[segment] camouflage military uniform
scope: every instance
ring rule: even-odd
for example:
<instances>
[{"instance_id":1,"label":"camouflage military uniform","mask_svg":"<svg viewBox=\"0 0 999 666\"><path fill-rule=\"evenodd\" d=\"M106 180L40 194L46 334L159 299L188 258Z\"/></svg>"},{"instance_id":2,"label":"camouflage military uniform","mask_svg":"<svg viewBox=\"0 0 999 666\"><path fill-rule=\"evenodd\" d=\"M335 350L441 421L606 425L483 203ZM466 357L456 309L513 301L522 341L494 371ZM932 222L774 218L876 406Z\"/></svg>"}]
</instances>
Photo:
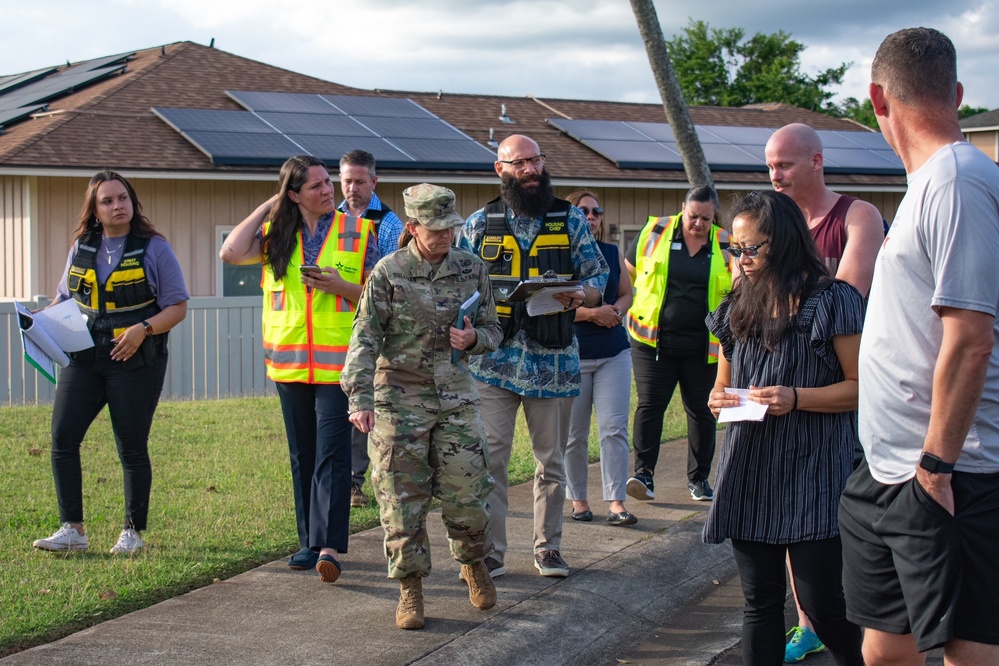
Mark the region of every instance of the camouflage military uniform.
<instances>
[{"instance_id":1,"label":"camouflage military uniform","mask_svg":"<svg viewBox=\"0 0 999 666\"><path fill-rule=\"evenodd\" d=\"M485 266L475 255L452 247L437 270L420 256L414 240L408 246L380 261L368 279L359 305L341 384L349 397L349 411L375 410L375 424L369 438L373 485L381 511L389 578L429 575L431 562L425 523L433 496L439 498L453 556L463 565L478 562L493 551L485 502L494 484L487 467L484 430L479 411L479 395L462 359L453 364L448 329L455 323L461 304L478 289L482 299L474 325L477 335L476 344L466 353L479 354L495 351L502 337Z\"/></svg>"}]
</instances>

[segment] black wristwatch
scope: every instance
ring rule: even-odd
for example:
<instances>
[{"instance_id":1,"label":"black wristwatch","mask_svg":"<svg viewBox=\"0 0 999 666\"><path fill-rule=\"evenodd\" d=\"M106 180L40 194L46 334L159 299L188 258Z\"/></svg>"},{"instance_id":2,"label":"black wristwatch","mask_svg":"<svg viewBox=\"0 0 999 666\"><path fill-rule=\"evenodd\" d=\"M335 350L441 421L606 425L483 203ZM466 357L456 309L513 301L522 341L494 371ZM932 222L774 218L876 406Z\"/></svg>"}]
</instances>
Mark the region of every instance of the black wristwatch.
<instances>
[{"instance_id":1,"label":"black wristwatch","mask_svg":"<svg viewBox=\"0 0 999 666\"><path fill-rule=\"evenodd\" d=\"M155 334L154 333L153 328L149 322L144 320L141 323L144 329L146 337L149 337Z\"/></svg>"},{"instance_id":2,"label":"black wristwatch","mask_svg":"<svg viewBox=\"0 0 999 666\"><path fill-rule=\"evenodd\" d=\"M948 463L936 456L926 452L922 452L919 462L919 466L930 473L937 474L949 474L953 472L954 468L954 463Z\"/></svg>"}]
</instances>

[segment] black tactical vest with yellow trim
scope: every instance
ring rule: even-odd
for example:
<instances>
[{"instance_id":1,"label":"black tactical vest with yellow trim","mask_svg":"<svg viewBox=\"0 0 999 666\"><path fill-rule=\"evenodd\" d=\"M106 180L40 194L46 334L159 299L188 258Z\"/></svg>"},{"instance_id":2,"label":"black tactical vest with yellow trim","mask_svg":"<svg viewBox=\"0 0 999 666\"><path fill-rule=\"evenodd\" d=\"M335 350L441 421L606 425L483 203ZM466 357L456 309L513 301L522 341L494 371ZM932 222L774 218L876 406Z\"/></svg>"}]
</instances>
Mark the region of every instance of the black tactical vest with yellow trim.
<instances>
[{"instance_id":1,"label":"black tactical vest with yellow trim","mask_svg":"<svg viewBox=\"0 0 999 666\"><path fill-rule=\"evenodd\" d=\"M572 261L568 223L569 202L557 198L545 216L540 230L526 254L522 251L508 224L505 204L498 197L485 206L486 226L479 255L488 268L499 320L503 328L504 340L511 338L517 331L523 329L533 339L543 346L550 348L562 348L572 344L574 312L570 311L538 316L528 316L525 302L510 302L505 299L521 281L542 276L548 271L553 271L561 279L572 279L576 277Z\"/></svg>"},{"instance_id":2,"label":"black tactical vest with yellow trim","mask_svg":"<svg viewBox=\"0 0 999 666\"><path fill-rule=\"evenodd\" d=\"M68 289L87 318L90 331L99 347L107 346L111 338L116 336L124 329L151 317L160 311L146 277L143 260L150 238L141 238L130 233L125 240L121 259L103 285L98 282L96 267L102 232L96 231L80 238L78 249L68 272Z\"/></svg>"}]
</instances>

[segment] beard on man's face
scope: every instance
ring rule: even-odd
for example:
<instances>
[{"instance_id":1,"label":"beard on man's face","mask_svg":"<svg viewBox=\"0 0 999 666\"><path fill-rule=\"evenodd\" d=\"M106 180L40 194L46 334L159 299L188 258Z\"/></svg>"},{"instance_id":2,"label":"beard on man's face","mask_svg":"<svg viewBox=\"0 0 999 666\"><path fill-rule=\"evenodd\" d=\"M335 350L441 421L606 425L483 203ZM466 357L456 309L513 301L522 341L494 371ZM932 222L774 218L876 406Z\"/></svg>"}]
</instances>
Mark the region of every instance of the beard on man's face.
<instances>
[{"instance_id":1,"label":"beard on man's face","mask_svg":"<svg viewBox=\"0 0 999 666\"><path fill-rule=\"evenodd\" d=\"M543 169L540 174L531 174L518 178L511 174L501 174L501 199L518 215L532 217L540 217L548 212L554 201L554 194L548 172Z\"/></svg>"}]
</instances>

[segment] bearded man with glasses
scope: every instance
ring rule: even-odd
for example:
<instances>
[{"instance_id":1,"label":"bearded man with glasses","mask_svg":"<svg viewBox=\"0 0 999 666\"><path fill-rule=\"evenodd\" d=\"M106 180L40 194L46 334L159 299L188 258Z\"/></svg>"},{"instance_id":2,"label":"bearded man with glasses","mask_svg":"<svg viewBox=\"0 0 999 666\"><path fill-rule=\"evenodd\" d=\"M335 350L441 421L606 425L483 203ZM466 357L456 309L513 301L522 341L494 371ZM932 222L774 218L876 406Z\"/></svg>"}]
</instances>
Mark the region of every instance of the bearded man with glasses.
<instances>
[{"instance_id":1,"label":"bearded man with glasses","mask_svg":"<svg viewBox=\"0 0 999 666\"><path fill-rule=\"evenodd\" d=\"M584 216L567 202L555 197L540 146L527 136L513 135L501 142L494 167L501 180L501 195L466 220L458 244L481 258L489 268L498 316L504 332L502 345L494 352L469 359L469 366L482 400L482 414L488 437L490 471L496 484L488 500L495 552L485 560L493 578L504 574L507 543L505 522L508 509L508 470L517 411L522 404L537 465L534 482L534 564L542 576L566 577L570 571L560 552L566 479L564 460L573 398L579 394L580 378L578 344L573 333L574 310L580 306L595 307L601 304L609 269ZM508 301L507 296L520 281L543 275L550 271L565 279L579 280L579 289L554 296L565 306L562 312L530 316L524 303Z\"/></svg>"}]
</instances>

